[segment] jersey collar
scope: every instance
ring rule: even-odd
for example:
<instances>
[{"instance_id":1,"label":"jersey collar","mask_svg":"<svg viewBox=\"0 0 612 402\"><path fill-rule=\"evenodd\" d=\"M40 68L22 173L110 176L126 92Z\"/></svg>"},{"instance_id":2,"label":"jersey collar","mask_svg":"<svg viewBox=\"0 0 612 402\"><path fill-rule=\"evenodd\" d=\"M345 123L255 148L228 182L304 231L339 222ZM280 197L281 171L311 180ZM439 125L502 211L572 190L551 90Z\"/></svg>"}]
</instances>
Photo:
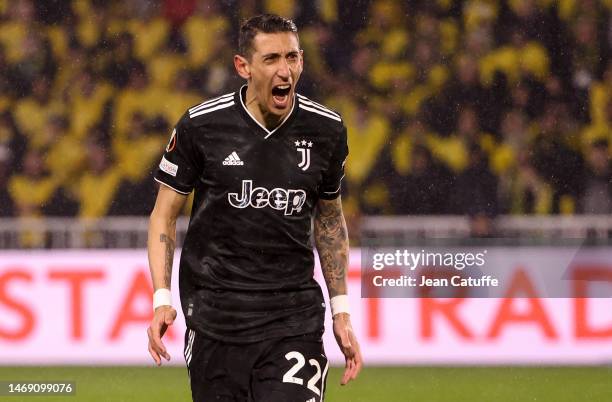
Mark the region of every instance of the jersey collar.
<instances>
[{"instance_id":1,"label":"jersey collar","mask_svg":"<svg viewBox=\"0 0 612 402\"><path fill-rule=\"evenodd\" d=\"M290 111L281 123L276 127L272 130L269 130L258 121L255 118L250 112L246 106L244 102L244 97L246 93L247 85L245 84L237 91L235 96L239 99L235 99L236 103L240 102L243 117L250 123L255 123L257 127L263 131L265 135L264 138L266 139L278 131L282 127L292 118L295 113L297 109L296 104L298 102L298 98L294 92L293 98L292 107Z\"/></svg>"}]
</instances>

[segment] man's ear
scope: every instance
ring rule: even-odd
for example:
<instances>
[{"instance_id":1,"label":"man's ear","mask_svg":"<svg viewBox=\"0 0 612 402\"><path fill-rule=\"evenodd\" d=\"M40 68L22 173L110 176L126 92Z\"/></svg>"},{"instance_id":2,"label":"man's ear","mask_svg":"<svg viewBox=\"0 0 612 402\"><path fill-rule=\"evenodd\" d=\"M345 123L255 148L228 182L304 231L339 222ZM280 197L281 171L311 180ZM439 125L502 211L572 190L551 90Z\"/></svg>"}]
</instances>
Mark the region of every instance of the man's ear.
<instances>
[{"instance_id":1,"label":"man's ear","mask_svg":"<svg viewBox=\"0 0 612 402\"><path fill-rule=\"evenodd\" d=\"M251 78L250 66L247 59L244 57L239 55L235 55L234 58L234 65L237 72L243 79L248 80Z\"/></svg>"}]
</instances>

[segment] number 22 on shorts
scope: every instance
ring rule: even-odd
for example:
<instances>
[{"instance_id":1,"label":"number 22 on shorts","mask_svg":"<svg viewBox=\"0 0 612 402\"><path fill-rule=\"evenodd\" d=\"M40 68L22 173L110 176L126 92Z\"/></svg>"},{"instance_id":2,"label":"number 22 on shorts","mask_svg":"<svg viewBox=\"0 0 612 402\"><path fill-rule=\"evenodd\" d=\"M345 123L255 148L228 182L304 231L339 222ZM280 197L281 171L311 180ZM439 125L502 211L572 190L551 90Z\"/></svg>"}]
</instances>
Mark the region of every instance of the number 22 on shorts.
<instances>
[{"instance_id":1,"label":"number 22 on shorts","mask_svg":"<svg viewBox=\"0 0 612 402\"><path fill-rule=\"evenodd\" d=\"M291 351L286 354L285 357L288 361L296 360L296 362L283 376L283 382L304 385L304 380L294 376L301 368L305 366L306 362L305 358L302 353L295 351ZM324 381L330 364L327 361L322 373L319 362L315 359L310 359L308 362L316 371L314 375L308 381L306 387L320 397L325 389L319 389L316 385L318 381L322 379L321 383L323 388L325 383Z\"/></svg>"}]
</instances>

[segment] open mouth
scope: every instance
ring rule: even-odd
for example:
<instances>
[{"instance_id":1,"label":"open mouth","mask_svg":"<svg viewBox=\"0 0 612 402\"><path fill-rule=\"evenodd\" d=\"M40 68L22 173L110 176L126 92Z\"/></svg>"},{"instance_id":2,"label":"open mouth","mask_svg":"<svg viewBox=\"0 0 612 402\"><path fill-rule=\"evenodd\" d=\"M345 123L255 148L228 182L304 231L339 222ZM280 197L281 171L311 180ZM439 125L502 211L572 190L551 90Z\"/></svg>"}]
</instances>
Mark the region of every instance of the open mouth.
<instances>
[{"instance_id":1,"label":"open mouth","mask_svg":"<svg viewBox=\"0 0 612 402\"><path fill-rule=\"evenodd\" d=\"M276 107L280 108L284 108L288 105L289 95L291 88L291 84L280 84L282 85L277 85L272 88L272 96Z\"/></svg>"}]
</instances>

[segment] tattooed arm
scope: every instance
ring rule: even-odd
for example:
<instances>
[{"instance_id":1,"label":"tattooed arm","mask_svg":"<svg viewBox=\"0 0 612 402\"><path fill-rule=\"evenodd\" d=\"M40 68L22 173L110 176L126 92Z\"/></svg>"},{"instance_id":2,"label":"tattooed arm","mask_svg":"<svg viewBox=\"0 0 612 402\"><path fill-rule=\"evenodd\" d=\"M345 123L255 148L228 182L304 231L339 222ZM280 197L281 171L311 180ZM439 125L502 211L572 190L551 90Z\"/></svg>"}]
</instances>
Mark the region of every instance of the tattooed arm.
<instances>
[{"instance_id":1,"label":"tattooed arm","mask_svg":"<svg viewBox=\"0 0 612 402\"><path fill-rule=\"evenodd\" d=\"M321 200L318 202L317 209L314 221L314 230L315 242L329 294L330 298L335 296L347 294L346 275L348 260L348 235L345 220L342 211L341 200L339 196L336 200Z\"/></svg>"},{"instance_id":2,"label":"tattooed arm","mask_svg":"<svg viewBox=\"0 0 612 402\"><path fill-rule=\"evenodd\" d=\"M148 237L148 252L149 264L154 290L171 288L171 279L176 237L176 221L188 196L180 194L161 184L154 208L150 217ZM176 310L171 306L159 306L155 311L151 324L147 331L149 339L149 351L157 365L161 365L161 356L169 361L170 357L161 339L167 329L173 322L176 317Z\"/></svg>"},{"instance_id":3,"label":"tattooed arm","mask_svg":"<svg viewBox=\"0 0 612 402\"><path fill-rule=\"evenodd\" d=\"M162 288L170 289L172 268L175 247L176 231L176 221L187 198L187 196L180 194L161 184L154 208L150 217L148 237L148 253L149 263L153 284L155 290Z\"/></svg>"},{"instance_id":4,"label":"tattooed arm","mask_svg":"<svg viewBox=\"0 0 612 402\"><path fill-rule=\"evenodd\" d=\"M314 236L324 278L327 286L330 299L337 296L347 295L347 284L348 254L349 250L347 229L342 210L341 197L331 200L319 200L314 221ZM333 316L333 328L337 343L345 357L345 371L341 381L342 386L356 378L362 366L362 359L358 342L353 331L349 313L338 313Z\"/></svg>"}]
</instances>

